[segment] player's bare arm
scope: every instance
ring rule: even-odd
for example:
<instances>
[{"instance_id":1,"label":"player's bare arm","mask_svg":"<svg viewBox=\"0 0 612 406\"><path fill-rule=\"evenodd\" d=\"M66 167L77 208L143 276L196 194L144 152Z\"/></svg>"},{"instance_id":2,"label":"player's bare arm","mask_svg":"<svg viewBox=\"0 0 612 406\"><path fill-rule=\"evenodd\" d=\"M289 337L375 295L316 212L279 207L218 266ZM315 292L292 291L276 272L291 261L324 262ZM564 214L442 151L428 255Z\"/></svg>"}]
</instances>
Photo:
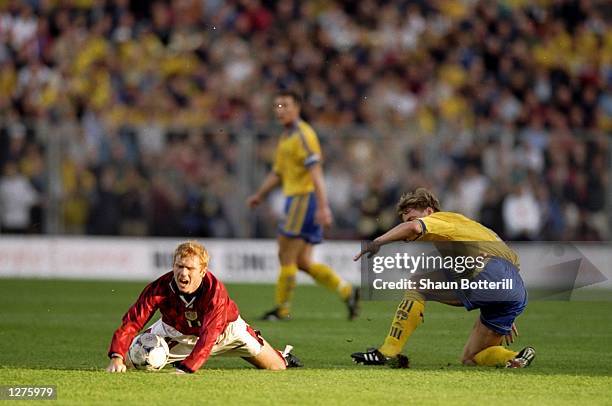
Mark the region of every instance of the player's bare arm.
<instances>
[{"instance_id":1,"label":"player's bare arm","mask_svg":"<svg viewBox=\"0 0 612 406\"><path fill-rule=\"evenodd\" d=\"M381 246L398 241L412 241L421 235L423 230L421 222L418 220L414 220L399 224L381 236L370 242L366 243L366 244L359 254L354 257L355 261L359 260L364 254L368 254L368 258L376 254L379 250Z\"/></svg>"},{"instance_id":2,"label":"player's bare arm","mask_svg":"<svg viewBox=\"0 0 612 406\"><path fill-rule=\"evenodd\" d=\"M331 225L333 218L331 210L329 206L324 180L323 170L320 163L315 163L309 167L309 171L312 177L315 189L315 195L317 202L317 210L315 214L315 218L318 223L323 226L327 226Z\"/></svg>"},{"instance_id":3,"label":"player's bare arm","mask_svg":"<svg viewBox=\"0 0 612 406\"><path fill-rule=\"evenodd\" d=\"M279 175L275 172L271 171L267 176L260 187L256 193L252 195L247 198L247 205L252 208L257 207L269 193L281 183L281 179Z\"/></svg>"}]
</instances>

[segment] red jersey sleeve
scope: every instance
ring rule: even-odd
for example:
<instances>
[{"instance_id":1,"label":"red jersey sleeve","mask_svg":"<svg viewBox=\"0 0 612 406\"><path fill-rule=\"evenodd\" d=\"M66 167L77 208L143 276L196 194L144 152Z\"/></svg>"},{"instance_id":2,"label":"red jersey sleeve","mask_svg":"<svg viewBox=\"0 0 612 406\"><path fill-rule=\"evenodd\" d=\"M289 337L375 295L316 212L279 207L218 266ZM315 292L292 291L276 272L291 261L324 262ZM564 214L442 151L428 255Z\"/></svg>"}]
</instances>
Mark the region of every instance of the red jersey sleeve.
<instances>
[{"instance_id":1,"label":"red jersey sleeve","mask_svg":"<svg viewBox=\"0 0 612 406\"><path fill-rule=\"evenodd\" d=\"M126 354L132 341L137 334L151 318L157 309L159 302L163 299L163 295L160 278L146 286L135 303L129 309L123 317L121 326L115 332L112 339L109 350L109 356L114 353L121 354L125 360Z\"/></svg>"}]
</instances>

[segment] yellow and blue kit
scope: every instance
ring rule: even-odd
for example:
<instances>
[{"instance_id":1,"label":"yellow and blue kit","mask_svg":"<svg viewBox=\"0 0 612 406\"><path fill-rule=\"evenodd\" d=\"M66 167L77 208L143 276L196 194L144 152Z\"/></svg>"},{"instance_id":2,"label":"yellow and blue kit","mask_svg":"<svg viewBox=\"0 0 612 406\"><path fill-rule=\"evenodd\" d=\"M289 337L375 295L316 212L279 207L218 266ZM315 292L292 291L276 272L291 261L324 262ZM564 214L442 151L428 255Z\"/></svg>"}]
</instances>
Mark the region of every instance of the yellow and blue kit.
<instances>
[{"instance_id":1,"label":"yellow and blue kit","mask_svg":"<svg viewBox=\"0 0 612 406\"><path fill-rule=\"evenodd\" d=\"M318 138L312 127L302 120L299 120L282 134L276 150L273 170L281 179L283 193L286 197L284 212L285 217L279 225L279 232L285 236L301 238L312 244L321 243L323 235L321 226L315 222L315 216L317 205L314 193L315 187L309 168L322 160L321 150Z\"/></svg>"},{"instance_id":2,"label":"yellow and blue kit","mask_svg":"<svg viewBox=\"0 0 612 406\"><path fill-rule=\"evenodd\" d=\"M527 292L519 272L519 259L516 253L511 249L491 230L477 222L457 213L447 212L435 212L428 216L418 219L422 227L422 233L416 240L438 242L437 246L441 252L449 249L453 251L452 255L476 256L485 255L487 259L483 268L472 273L452 274L454 278L467 278L474 282L482 281L493 282L512 280L512 289L480 289L458 290L457 295L467 310L481 309L481 321L492 330L504 335L509 334L514 320L523 311L527 304Z\"/></svg>"}]
</instances>

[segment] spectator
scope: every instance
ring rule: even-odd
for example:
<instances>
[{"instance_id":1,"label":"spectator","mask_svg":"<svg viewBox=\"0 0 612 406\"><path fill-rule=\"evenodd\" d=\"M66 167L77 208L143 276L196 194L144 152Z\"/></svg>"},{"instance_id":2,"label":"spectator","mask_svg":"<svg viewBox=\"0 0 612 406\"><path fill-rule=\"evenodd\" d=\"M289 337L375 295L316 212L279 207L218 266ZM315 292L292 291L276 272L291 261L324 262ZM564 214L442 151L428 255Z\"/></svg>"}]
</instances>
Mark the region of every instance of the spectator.
<instances>
[{"instance_id":1,"label":"spectator","mask_svg":"<svg viewBox=\"0 0 612 406\"><path fill-rule=\"evenodd\" d=\"M600 224L606 202L609 147L600 134L612 131L612 29L605 17L605 2L561 0L533 4L521 1L416 2L367 0L360 2L266 2L259 0L204 2L198 0L144 2L103 0L84 2L8 2L0 7L0 162L26 162L25 174L44 200L50 188L29 161L38 154L30 144L41 146L38 156L60 137L69 147L62 149L63 162L73 161L78 170L61 169L68 182L62 187L63 229L80 233L85 217L96 223L91 210L100 210L100 197L109 191L92 193L92 183L102 184L108 167L116 172L114 191L120 198L117 223L104 232L231 236L244 228L234 196L271 163L265 147L248 150L253 133L270 134L270 97L282 86L303 92L305 113L328 144L337 190L331 193L337 220L334 234L343 238L365 237L392 218L396 189L427 183L439 193L454 196L453 208L475 218L483 214L495 222L494 204L483 197L489 187L529 174L540 205L562 215L551 238L608 237L606 226L594 233L586 226ZM265 207L253 222L259 231L248 236L271 236L273 207ZM139 167L138 180L132 183L131 166ZM394 179L395 185L379 184L381 179ZM405 159L401 151L420 151ZM147 215L146 228L136 211ZM496 198L505 199L503 187ZM384 150L380 156L366 152Z\"/></svg>"},{"instance_id":2,"label":"spectator","mask_svg":"<svg viewBox=\"0 0 612 406\"><path fill-rule=\"evenodd\" d=\"M94 194L87 226L87 232L96 235L117 235L120 229L121 217L120 196L117 190L116 170L112 167L102 167L98 180L98 184Z\"/></svg>"},{"instance_id":3,"label":"spectator","mask_svg":"<svg viewBox=\"0 0 612 406\"><path fill-rule=\"evenodd\" d=\"M11 233L20 234L29 232L32 226L31 217L31 209L39 202L39 195L26 176L19 172L18 168L16 163L9 161L4 166L3 174L0 178L0 230L4 233Z\"/></svg>"},{"instance_id":4,"label":"spectator","mask_svg":"<svg viewBox=\"0 0 612 406\"><path fill-rule=\"evenodd\" d=\"M515 186L514 190L504 199L502 211L503 210L504 227L506 234L511 240L520 241L528 241L537 239L541 228L542 214L539 206L530 189L524 182Z\"/></svg>"}]
</instances>

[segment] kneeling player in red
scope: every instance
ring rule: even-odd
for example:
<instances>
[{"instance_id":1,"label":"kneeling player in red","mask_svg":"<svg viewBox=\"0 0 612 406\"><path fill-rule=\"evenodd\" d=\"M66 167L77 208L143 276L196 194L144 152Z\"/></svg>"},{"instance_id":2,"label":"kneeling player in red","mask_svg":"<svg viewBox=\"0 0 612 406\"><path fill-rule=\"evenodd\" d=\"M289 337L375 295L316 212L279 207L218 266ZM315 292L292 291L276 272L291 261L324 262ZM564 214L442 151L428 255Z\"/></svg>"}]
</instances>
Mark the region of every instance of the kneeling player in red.
<instances>
[{"instance_id":1,"label":"kneeling player in red","mask_svg":"<svg viewBox=\"0 0 612 406\"><path fill-rule=\"evenodd\" d=\"M127 354L130 344L158 309L161 314L161 318L146 331L162 337L167 341L170 352L168 362L174 364L178 373L194 373L212 356L221 354L239 356L260 369L283 370L289 367L301 366L300 361L292 354L287 351L282 353L276 350L244 321L240 316L237 305L231 300L224 286L208 269L209 255L206 249L198 243L189 241L181 244L175 250L173 261L173 269L148 285L124 316L121 326L114 333L108 354L111 360L107 372L125 372L129 362Z\"/></svg>"}]
</instances>

